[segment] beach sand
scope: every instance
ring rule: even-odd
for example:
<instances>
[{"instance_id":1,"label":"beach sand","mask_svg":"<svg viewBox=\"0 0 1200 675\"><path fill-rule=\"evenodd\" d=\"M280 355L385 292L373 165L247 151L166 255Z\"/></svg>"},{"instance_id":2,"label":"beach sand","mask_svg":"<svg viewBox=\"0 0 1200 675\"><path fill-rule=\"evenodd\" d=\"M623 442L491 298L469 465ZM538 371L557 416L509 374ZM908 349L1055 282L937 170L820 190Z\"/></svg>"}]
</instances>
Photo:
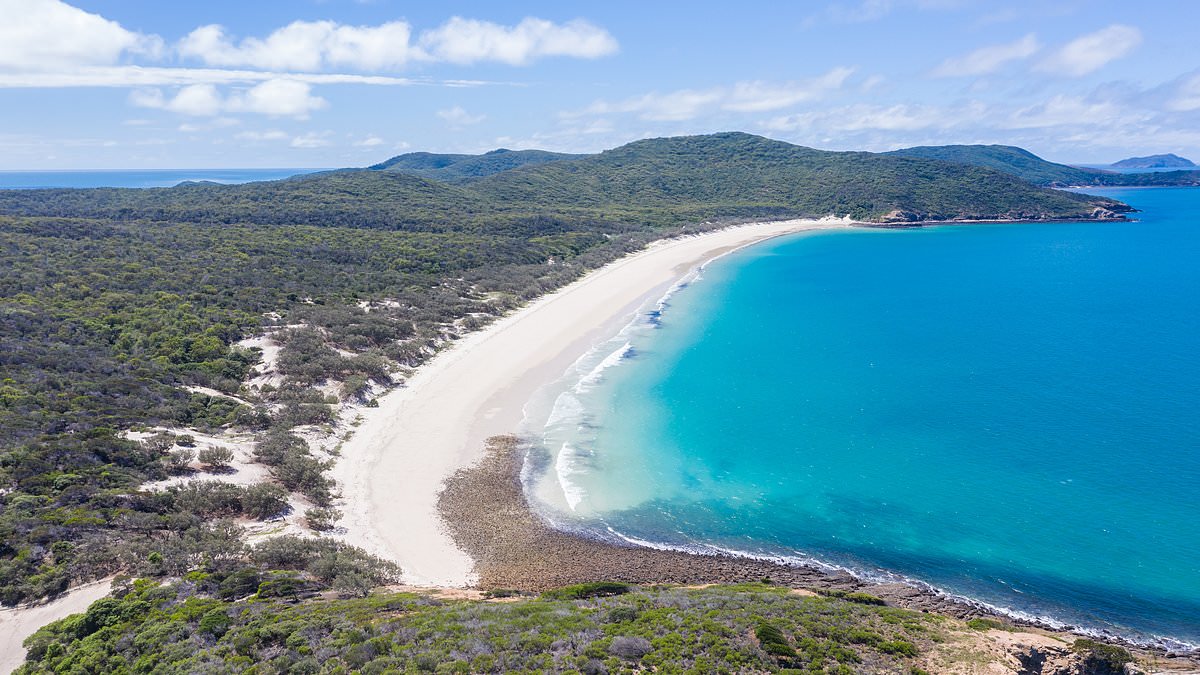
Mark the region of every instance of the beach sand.
<instances>
[{"instance_id":1,"label":"beach sand","mask_svg":"<svg viewBox=\"0 0 1200 675\"><path fill-rule=\"evenodd\" d=\"M488 438L515 432L523 417L523 407L538 388L555 379L592 346L618 332L649 299L656 299L690 269L734 249L783 234L851 226L849 220L833 219L755 223L659 242L606 266L467 337L422 366L406 384L379 399L379 408L364 410L362 423L343 447L333 475L342 487L344 540L400 564L407 583L435 586L466 586L475 583L474 561L449 536L438 511L438 495L448 477L481 458Z\"/></svg>"},{"instance_id":2,"label":"beach sand","mask_svg":"<svg viewBox=\"0 0 1200 675\"><path fill-rule=\"evenodd\" d=\"M26 651L22 645L23 641L44 625L73 614L84 612L95 601L109 595L112 577L75 587L54 600L38 605L27 605L0 610L0 673L10 673L24 663Z\"/></svg>"}]
</instances>

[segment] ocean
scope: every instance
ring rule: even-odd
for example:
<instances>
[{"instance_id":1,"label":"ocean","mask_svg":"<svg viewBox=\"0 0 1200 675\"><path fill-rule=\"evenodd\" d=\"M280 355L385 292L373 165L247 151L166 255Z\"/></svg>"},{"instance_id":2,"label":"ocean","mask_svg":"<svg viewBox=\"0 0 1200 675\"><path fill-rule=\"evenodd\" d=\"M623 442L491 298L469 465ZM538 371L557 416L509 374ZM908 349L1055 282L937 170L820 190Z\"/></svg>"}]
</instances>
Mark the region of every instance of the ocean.
<instances>
[{"instance_id":1,"label":"ocean","mask_svg":"<svg viewBox=\"0 0 1200 675\"><path fill-rule=\"evenodd\" d=\"M527 490L543 513L558 525L605 538L690 550L718 550L846 568L868 577L923 583L1021 616L1178 648L1200 645L1200 250L1200 189L1092 189L1140 208L1136 222L952 225L910 229L860 229L793 235L749 247L714 260L531 400L525 433L536 441L526 468Z\"/></svg>"},{"instance_id":2,"label":"ocean","mask_svg":"<svg viewBox=\"0 0 1200 675\"><path fill-rule=\"evenodd\" d=\"M179 169L157 170L56 170L34 171L0 171L0 189L77 188L117 187L137 188L170 187L186 181L206 181L230 184L283 179L296 175L325 170L312 168L285 168L281 169Z\"/></svg>"}]
</instances>

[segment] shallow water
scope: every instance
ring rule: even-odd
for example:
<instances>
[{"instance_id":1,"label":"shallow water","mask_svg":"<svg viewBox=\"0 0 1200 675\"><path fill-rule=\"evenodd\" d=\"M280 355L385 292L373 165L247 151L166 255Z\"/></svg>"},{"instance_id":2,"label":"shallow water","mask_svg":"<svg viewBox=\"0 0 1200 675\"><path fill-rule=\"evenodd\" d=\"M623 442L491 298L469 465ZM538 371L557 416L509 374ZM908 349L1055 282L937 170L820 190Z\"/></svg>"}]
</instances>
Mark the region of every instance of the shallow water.
<instances>
[{"instance_id":1,"label":"shallow water","mask_svg":"<svg viewBox=\"0 0 1200 675\"><path fill-rule=\"evenodd\" d=\"M649 306L636 323L577 363L574 370L531 402L529 422L547 454L529 490L561 524L657 544L809 558L871 574L900 575L1020 613L1145 639L1160 637L1200 644L1200 194L1196 189L1102 190L1141 209L1140 222L946 226L907 230L854 230L792 236L744 249L716 261L657 308Z\"/></svg>"}]
</instances>

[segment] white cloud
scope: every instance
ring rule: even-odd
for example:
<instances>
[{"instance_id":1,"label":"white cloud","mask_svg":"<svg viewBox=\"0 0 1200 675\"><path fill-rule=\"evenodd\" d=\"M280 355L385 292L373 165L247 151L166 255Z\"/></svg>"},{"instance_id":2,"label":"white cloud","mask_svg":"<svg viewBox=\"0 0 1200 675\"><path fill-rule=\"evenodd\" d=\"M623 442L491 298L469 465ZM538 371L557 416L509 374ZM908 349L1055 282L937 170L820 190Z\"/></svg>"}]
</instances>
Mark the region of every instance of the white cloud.
<instances>
[{"instance_id":1,"label":"white cloud","mask_svg":"<svg viewBox=\"0 0 1200 675\"><path fill-rule=\"evenodd\" d=\"M306 118L310 112L327 106L327 101L320 97L312 95L310 84L284 79L277 79L264 82L245 91L230 96L226 103L227 109L233 112L249 112L275 116Z\"/></svg>"},{"instance_id":2,"label":"white cloud","mask_svg":"<svg viewBox=\"0 0 1200 675\"><path fill-rule=\"evenodd\" d=\"M854 68L838 67L821 76L808 81L777 84L758 82L742 82L735 84L722 106L724 109L742 112L754 112L774 110L821 97L825 93L839 89L853 72Z\"/></svg>"},{"instance_id":3,"label":"white cloud","mask_svg":"<svg viewBox=\"0 0 1200 675\"><path fill-rule=\"evenodd\" d=\"M236 43L222 26L214 24L197 28L180 41L177 48L181 56L198 59L210 66L230 67L239 66L276 70L317 71L333 67L344 67L365 71L398 70L413 61L446 61L462 64L493 61L522 66L540 57L557 56L596 58L617 51L617 42L607 31L583 20L574 20L562 24L531 17L511 26L454 16L444 24L421 34L418 44L414 44L412 26L404 21L395 21L375 26L349 26L330 21L296 21L261 38L247 37Z\"/></svg>"},{"instance_id":4,"label":"white cloud","mask_svg":"<svg viewBox=\"0 0 1200 675\"><path fill-rule=\"evenodd\" d=\"M288 134L280 130L268 130L264 131L248 131L239 133L235 137L236 139L256 142L285 140L289 138Z\"/></svg>"},{"instance_id":5,"label":"white cloud","mask_svg":"<svg viewBox=\"0 0 1200 675\"><path fill-rule=\"evenodd\" d=\"M161 50L162 42L160 38L129 31L116 22L56 0L0 0L0 68L34 72L81 66L115 64L124 54L145 54L154 56Z\"/></svg>"},{"instance_id":6,"label":"white cloud","mask_svg":"<svg viewBox=\"0 0 1200 675\"><path fill-rule=\"evenodd\" d=\"M472 115L460 106L454 106L452 108L438 111L437 116L447 122L453 127L459 127L477 124L483 121L487 117L484 115Z\"/></svg>"},{"instance_id":7,"label":"white cloud","mask_svg":"<svg viewBox=\"0 0 1200 675\"><path fill-rule=\"evenodd\" d=\"M1167 103L1168 108L1175 111L1188 111L1200 109L1200 74L1195 74L1184 79L1178 87L1174 95Z\"/></svg>"},{"instance_id":8,"label":"white cloud","mask_svg":"<svg viewBox=\"0 0 1200 675\"><path fill-rule=\"evenodd\" d=\"M820 99L842 88L854 69L847 67L837 67L820 76L804 81L781 83L755 81L739 82L731 86L697 90L687 89L664 93L653 92L616 102L598 101L581 111L566 114L567 118L586 115L635 114L642 119L650 121L685 121L715 110L725 110L737 112L760 112L779 109L802 102Z\"/></svg>"},{"instance_id":9,"label":"white cloud","mask_svg":"<svg viewBox=\"0 0 1200 675\"><path fill-rule=\"evenodd\" d=\"M1057 95L1043 103L1018 109L1009 115L1003 125L1009 128L1020 129L1029 129L1062 126L1101 126L1133 124L1147 117L1147 113L1128 109L1110 101L1090 101L1063 95Z\"/></svg>"},{"instance_id":10,"label":"white cloud","mask_svg":"<svg viewBox=\"0 0 1200 675\"><path fill-rule=\"evenodd\" d=\"M326 138L332 133L327 131L325 132L309 132L301 136L294 137L289 145L294 148L308 149L324 147L331 145L331 141Z\"/></svg>"},{"instance_id":11,"label":"white cloud","mask_svg":"<svg viewBox=\"0 0 1200 675\"><path fill-rule=\"evenodd\" d=\"M1034 34L1029 34L1023 38L1011 43L983 47L963 56L947 59L934 70L932 74L939 77L955 77L984 75L994 72L1010 62L1029 58L1041 48Z\"/></svg>"},{"instance_id":12,"label":"white cloud","mask_svg":"<svg viewBox=\"0 0 1200 675\"><path fill-rule=\"evenodd\" d=\"M135 90L130 97L130 102L137 106L163 110L191 116L213 116L223 112L238 113L256 113L279 117L306 118L312 111L327 106L325 99L312 95L310 84L286 79L267 80L244 91L234 92L224 98L213 84L193 84L181 88L170 98L158 89Z\"/></svg>"},{"instance_id":13,"label":"white cloud","mask_svg":"<svg viewBox=\"0 0 1200 675\"><path fill-rule=\"evenodd\" d=\"M385 23L378 26L348 26L329 21L297 21L273 32L264 39L249 37L235 45L222 26L213 24L197 28L180 41L178 48L180 55L197 58L210 66L248 66L265 69L314 71L329 67L348 67L367 71L390 70L402 67L418 55L410 44L411 26L403 21Z\"/></svg>"},{"instance_id":14,"label":"white cloud","mask_svg":"<svg viewBox=\"0 0 1200 675\"><path fill-rule=\"evenodd\" d=\"M1082 36L1063 46L1038 65L1039 70L1069 76L1082 76L1094 72L1108 63L1128 54L1141 44L1143 38L1139 28L1125 25L1115 24L1099 31Z\"/></svg>"},{"instance_id":15,"label":"white cloud","mask_svg":"<svg viewBox=\"0 0 1200 675\"><path fill-rule=\"evenodd\" d=\"M361 140L355 142L354 145L357 147L371 148L383 145L385 141L381 138L370 134L369 136Z\"/></svg>"},{"instance_id":16,"label":"white cloud","mask_svg":"<svg viewBox=\"0 0 1200 675\"><path fill-rule=\"evenodd\" d=\"M967 120L980 118L985 111L982 104L972 103L960 109L954 109L935 106L900 104L885 106L859 104L771 118L762 124L764 128L775 131L843 132L880 131L910 131L958 126Z\"/></svg>"},{"instance_id":17,"label":"white cloud","mask_svg":"<svg viewBox=\"0 0 1200 675\"><path fill-rule=\"evenodd\" d=\"M193 84L246 84L278 79L283 79L312 84L353 84L395 86L410 86L419 85L452 87L456 88L480 86L490 83L479 80L439 80L415 79L387 76L338 73L295 73L267 71L194 68L177 68L134 66L77 67L68 72L38 73L24 72L0 73L0 88L134 87L175 86Z\"/></svg>"},{"instance_id":18,"label":"white cloud","mask_svg":"<svg viewBox=\"0 0 1200 675\"><path fill-rule=\"evenodd\" d=\"M582 58L596 58L614 53L618 50L618 42L606 30L579 19L560 24L541 19L530 17L511 27L484 21L454 17L440 27L423 32L418 43L432 58L460 64L469 64L481 61L496 61L513 65L525 65L540 57L563 56Z\"/></svg>"}]
</instances>

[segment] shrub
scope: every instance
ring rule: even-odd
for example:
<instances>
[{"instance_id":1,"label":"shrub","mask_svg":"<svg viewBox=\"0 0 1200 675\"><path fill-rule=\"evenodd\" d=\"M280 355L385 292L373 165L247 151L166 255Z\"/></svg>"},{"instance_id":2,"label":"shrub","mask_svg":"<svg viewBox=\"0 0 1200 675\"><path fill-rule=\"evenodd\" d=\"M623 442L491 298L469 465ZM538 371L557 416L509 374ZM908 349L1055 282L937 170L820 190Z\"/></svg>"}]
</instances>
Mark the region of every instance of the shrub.
<instances>
[{"instance_id":1,"label":"shrub","mask_svg":"<svg viewBox=\"0 0 1200 675\"><path fill-rule=\"evenodd\" d=\"M969 620L966 625L973 630L985 631L992 630L1009 630L1010 628L1007 624L995 619L978 617Z\"/></svg>"},{"instance_id":2,"label":"shrub","mask_svg":"<svg viewBox=\"0 0 1200 675\"><path fill-rule=\"evenodd\" d=\"M650 642L646 638L635 636L621 636L614 639L609 647L609 652L614 655L620 658L630 660L639 660L644 656L651 651L652 647Z\"/></svg>"},{"instance_id":3,"label":"shrub","mask_svg":"<svg viewBox=\"0 0 1200 675\"><path fill-rule=\"evenodd\" d=\"M234 453L230 449L216 446L211 446L200 450L198 454L199 461L209 469L224 469L228 468L234 457Z\"/></svg>"},{"instance_id":4,"label":"shrub","mask_svg":"<svg viewBox=\"0 0 1200 675\"><path fill-rule=\"evenodd\" d=\"M257 590L261 581L258 571L254 569L242 569L231 574L221 581L217 594L221 599L235 599L254 594Z\"/></svg>"},{"instance_id":5,"label":"shrub","mask_svg":"<svg viewBox=\"0 0 1200 675\"><path fill-rule=\"evenodd\" d=\"M169 473L176 474L184 473L189 471L191 462L195 459L195 454L191 449L185 448L178 448L168 453L163 459L165 468Z\"/></svg>"},{"instance_id":6,"label":"shrub","mask_svg":"<svg viewBox=\"0 0 1200 675\"><path fill-rule=\"evenodd\" d=\"M215 608L204 614L199 623L199 629L200 631L209 633L219 638L227 631L231 622L229 616L223 608Z\"/></svg>"},{"instance_id":7,"label":"shrub","mask_svg":"<svg viewBox=\"0 0 1200 675\"><path fill-rule=\"evenodd\" d=\"M246 488L241 498L242 511L244 515L260 520L265 520L279 515L287 511L289 507L287 501L287 491L282 487L273 483L259 483Z\"/></svg>"},{"instance_id":8,"label":"shrub","mask_svg":"<svg viewBox=\"0 0 1200 675\"><path fill-rule=\"evenodd\" d=\"M878 644L877 649L881 652L900 656L913 657L917 656L919 652L915 644L905 640L898 640L885 641Z\"/></svg>"},{"instance_id":9,"label":"shrub","mask_svg":"<svg viewBox=\"0 0 1200 675\"><path fill-rule=\"evenodd\" d=\"M617 582L590 582L565 587L546 592L542 596L551 599L570 600L621 595L629 592L634 589L628 584Z\"/></svg>"},{"instance_id":10,"label":"shrub","mask_svg":"<svg viewBox=\"0 0 1200 675\"><path fill-rule=\"evenodd\" d=\"M884 600L876 596L862 592L848 591L841 589L817 589L818 594L860 604L882 606L887 605Z\"/></svg>"},{"instance_id":11,"label":"shrub","mask_svg":"<svg viewBox=\"0 0 1200 675\"><path fill-rule=\"evenodd\" d=\"M776 625L765 621L758 623L755 629L755 635L764 651L773 656L789 658L796 656L795 649L791 646L787 639Z\"/></svg>"},{"instance_id":12,"label":"shrub","mask_svg":"<svg viewBox=\"0 0 1200 675\"><path fill-rule=\"evenodd\" d=\"M1082 638L1076 640L1072 646L1072 650L1084 656L1084 665L1086 672L1105 673L1122 673L1126 664L1132 663L1134 659L1131 653L1124 648L1088 639Z\"/></svg>"},{"instance_id":13,"label":"shrub","mask_svg":"<svg viewBox=\"0 0 1200 675\"><path fill-rule=\"evenodd\" d=\"M324 508L319 507L308 509L305 513L305 519L309 527L316 531L322 532L332 530L337 520L341 518L342 514L339 510L332 508Z\"/></svg>"}]
</instances>

